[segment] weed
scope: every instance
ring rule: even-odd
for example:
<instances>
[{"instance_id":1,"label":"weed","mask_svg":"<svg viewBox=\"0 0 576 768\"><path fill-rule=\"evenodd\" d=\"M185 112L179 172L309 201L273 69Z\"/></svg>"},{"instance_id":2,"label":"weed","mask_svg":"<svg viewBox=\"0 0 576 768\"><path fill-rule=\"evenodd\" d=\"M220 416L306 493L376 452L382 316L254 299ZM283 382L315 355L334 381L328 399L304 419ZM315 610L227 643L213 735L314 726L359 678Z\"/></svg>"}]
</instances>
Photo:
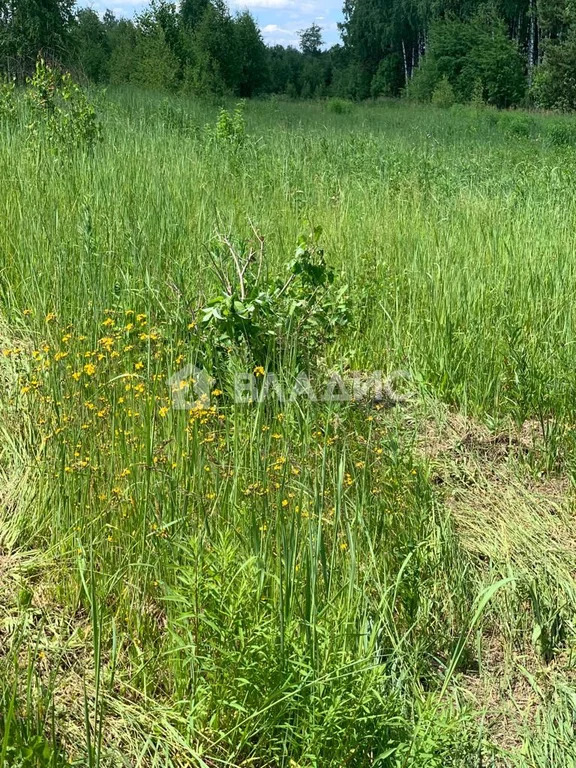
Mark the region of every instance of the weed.
<instances>
[{"instance_id":1,"label":"weed","mask_svg":"<svg viewBox=\"0 0 576 768\"><path fill-rule=\"evenodd\" d=\"M52 68L39 59L36 65L35 74L27 80L26 96L32 117L28 127L30 140L36 143L46 142L49 147L55 151L64 151L74 148L83 148L92 149L101 137L101 126L97 118L95 109L88 99L86 94L72 79L70 72L61 73Z\"/></svg>"}]
</instances>

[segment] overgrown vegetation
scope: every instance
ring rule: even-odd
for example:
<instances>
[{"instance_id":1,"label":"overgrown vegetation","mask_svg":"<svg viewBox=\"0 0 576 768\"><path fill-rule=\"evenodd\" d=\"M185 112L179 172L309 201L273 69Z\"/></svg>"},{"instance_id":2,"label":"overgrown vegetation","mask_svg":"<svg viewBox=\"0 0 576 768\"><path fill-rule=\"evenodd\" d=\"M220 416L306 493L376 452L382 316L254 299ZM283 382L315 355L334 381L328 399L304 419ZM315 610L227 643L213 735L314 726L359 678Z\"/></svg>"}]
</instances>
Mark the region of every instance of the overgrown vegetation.
<instances>
[{"instance_id":1,"label":"overgrown vegetation","mask_svg":"<svg viewBox=\"0 0 576 768\"><path fill-rule=\"evenodd\" d=\"M92 149L101 136L101 127L96 115L96 110L83 89L73 82L71 75L67 72L61 73L47 65L41 59L37 62L34 76L28 79L25 93L31 118L28 127L31 136L36 143L42 143L55 151L68 151L75 148ZM10 95L14 100L14 91Z\"/></svg>"},{"instance_id":2,"label":"overgrown vegetation","mask_svg":"<svg viewBox=\"0 0 576 768\"><path fill-rule=\"evenodd\" d=\"M41 139L30 133L31 116L84 114L85 93L42 66L26 94L7 86L8 118L1 121L0 254L0 764L8 766L285 766L562 768L573 763L576 530L573 512L575 407L573 366L576 272L573 261L574 120L504 112L482 106L451 105L446 85L438 106L259 102L221 106L127 90L99 98L98 140L74 140L74 151L62 152L60 130L40 121ZM261 397L271 372L281 385L369 375L403 370L410 398L312 399L306 386L294 398ZM250 402L235 399L235 374L244 376L255 395ZM195 398L198 367L207 375L206 401Z\"/></svg>"}]
</instances>

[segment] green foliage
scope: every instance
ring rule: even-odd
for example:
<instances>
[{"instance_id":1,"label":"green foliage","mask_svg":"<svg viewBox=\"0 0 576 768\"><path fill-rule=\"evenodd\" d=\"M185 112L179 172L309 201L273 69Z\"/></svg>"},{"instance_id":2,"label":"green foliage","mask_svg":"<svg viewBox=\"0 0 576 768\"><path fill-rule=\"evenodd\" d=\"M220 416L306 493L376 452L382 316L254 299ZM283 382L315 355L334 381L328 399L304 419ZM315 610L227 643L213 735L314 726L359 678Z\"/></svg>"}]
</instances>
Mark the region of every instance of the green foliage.
<instances>
[{"instance_id":1,"label":"green foliage","mask_svg":"<svg viewBox=\"0 0 576 768\"><path fill-rule=\"evenodd\" d=\"M534 135L536 130L536 125L534 120L528 116L520 114L507 113L501 116L500 125L510 137L528 138Z\"/></svg>"},{"instance_id":2,"label":"green foliage","mask_svg":"<svg viewBox=\"0 0 576 768\"><path fill-rule=\"evenodd\" d=\"M449 20L436 23L432 29L429 47L409 88L409 95L423 101L430 100L439 83L446 78L452 87L457 101L465 103L479 97L479 82L482 89L482 100L491 105L502 107L517 105L525 94L524 64L515 44L509 40L499 19L491 13L483 13L476 16L470 21Z\"/></svg>"},{"instance_id":3,"label":"green foliage","mask_svg":"<svg viewBox=\"0 0 576 768\"><path fill-rule=\"evenodd\" d=\"M15 86L14 82L7 79L3 80L0 80L0 122L10 122L15 118L17 109L16 103Z\"/></svg>"},{"instance_id":4,"label":"green foliage","mask_svg":"<svg viewBox=\"0 0 576 768\"><path fill-rule=\"evenodd\" d=\"M540 108L562 111L569 111L576 108L576 28L563 40L548 41L544 48L544 54L543 63L535 70L530 95L536 105Z\"/></svg>"},{"instance_id":5,"label":"green foliage","mask_svg":"<svg viewBox=\"0 0 576 768\"><path fill-rule=\"evenodd\" d=\"M248 10L232 15L224 0L184 0L180 5L168 0L151 0L149 7L133 20L117 19L109 10L101 20L94 10L81 7L73 16L74 0L5 0L0 5L0 63L11 74L28 75L39 52L97 83L133 84L157 90L178 90L208 98L234 95L244 98L271 93L316 100L330 96L356 100L406 95L415 100L429 101L442 78L447 77L458 101L506 108L523 104L530 81L532 101L542 108L568 110L576 103L573 73L576 14L570 3L547 0L451 0L447 4L433 0L345 0L341 43L323 51L323 31L317 23L300 32L300 49L277 45L267 48L257 25Z\"/></svg>"},{"instance_id":6,"label":"green foliage","mask_svg":"<svg viewBox=\"0 0 576 768\"><path fill-rule=\"evenodd\" d=\"M146 87L161 90L174 90L178 82L180 65L176 54L170 45L166 31L160 21L159 14L163 6L153 8L148 14L144 14L139 20L133 53L134 63L130 76L130 82L142 87Z\"/></svg>"},{"instance_id":7,"label":"green foliage","mask_svg":"<svg viewBox=\"0 0 576 768\"><path fill-rule=\"evenodd\" d=\"M252 97L265 89L269 77L268 68L268 62L266 48L259 29L250 13L246 11L240 14L235 20L234 27L235 43L238 59L236 67L237 73L237 92L242 98Z\"/></svg>"},{"instance_id":8,"label":"green foliage","mask_svg":"<svg viewBox=\"0 0 576 768\"><path fill-rule=\"evenodd\" d=\"M35 690L38 684L37 674L29 654L27 659L23 648L21 631L11 637L4 649L4 656L0 665L0 678L2 682L0 689L0 766L8 768L69 768L69 764L57 742L55 732L51 737L47 736L49 729L48 723L53 705L51 701L48 686L40 694L38 699L34 701ZM28 689L24 692L19 690L18 679L15 675L18 665L14 658L19 649L21 653L21 663L28 680ZM25 603L21 608L28 609Z\"/></svg>"},{"instance_id":9,"label":"green foliage","mask_svg":"<svg viewBox=\"0 0 576 768\"><path fill-rule=\"evenodd\" d=\"M451 711L449 709L438 712L433 697L423 705L415 735L412 741L400 745L394 754L394 768L402 768L406 765L428 768L482 768L483 760L478 756L481 752L478 742L478 734L472 713Z\"/></svg>"},{"instance_id":10,"label":"green foliage","mask_svg":"<svg viewBox=\"0 0 576 768\"><path fill-rule=\"evenodd\" d=\"M180 7L180 14L184 27L192 31L200 21L209 4L209 0L182 0Z\"/></svg>"},{"instance_id":11,"label":"green foliage","mask_svg":"<svg viewBox=\"0 0 576 768\"><path fill-rule=\"evenodd\" d=\"M323 43L322 36L322 29L315 23L308 28L299 33L300 43L300 49L305 56L317 56L320 54Z\"/></svg>"},{"instance_id":12,"label":"green foliage","mask_svg":"<svg viewBox=\"0 0 576 768\"><path fill-rule=\"evenodd\" d=\"M416 40L406 40L407 26L410 25L400 4L394 0L360 0L356 2L344 2L344 42L350 53L351 63L362 71L367 81L367 92L362 98L370 96L370 85L375 77L373 95L398 95L400 86L407 85L405 78L405 59L408 54L411 60L415 55ZM408 41L409 51L405 50Z\"/></svg>"},{"instance_id":13,"label":"green foliage","mask_svg":"<svg viewBox=\"0 0 576 768\"><path fill-rule=\"evenodd\" d=\"M212 97L221 97L229 92L218 61L214 59L206 52L197 50L194 59L194 63L186 65L184 72L183 88L185 92L202 98L209 99Z\"/></svg>"},{"instance_id":14,"label":"green foliage","mask_svg":"<svg viewBox=\"0 0 576 768\"><path fill-rule=\"evenodd\" d=\"M64 761L56 759L52 747L45 739L40 736L35 736L26 739L24 743L9 744L6 748L6 764L13 768L55 768L58 766L65 767Z\"/></svg>"},{"instance_id":15,"label":"green foliage","mask_svg":"<svg viewBox=\"0 0 576 768\"><path fill-rule=\"evenodd\" d=\"M555 146L576 147L576 126L572 121L564 120L558 120L556 121L549 121L547 124L547 128L546 135L550 143Z\"/></svg>"},{"instance_id":16,"label":"green foliage","mask_svg":"<svg viewBox=\"0 0 576 768\"><path fill-rule=\"evenodd\" d=\"M227 146L231 149L238 150L244 146L247 137L245 119L244 117L245 101L240 101L233 110L229 110L224 107L220 109L216 122L214 126L207 126L206 130L208 136L218 143Z\"/></svg>"},{"instance_id":17,"label":"green foliage","mask_svg":"<svg viewBox=\"0 0 576 768\"><path fill-rule=\"evenodd\" d=\"M71 44L74 50L74 55L81 71L87 79L94 83L101 84L108 82L110 75L109 69L110 53L110 39L106 32L106 28L95 11L89 8L83 8L78 11L71 32Z\"/></svg>"},{"instance_id":18,"label":"green foliage","mask_svg":"<svg viewBox=\"0 0 576 768\"><path fill-rule=\"evenodd\" d=\"M401 58L396 55L389 55L381 61L371 81L370 90L372 98L376 98L380 96L393 96L398 94L403 85L402 64Z\"/></svg>"},{"instance_id":19,"label":"green foliage","mask_svg":"<svg viewBox=\"0 0 576 768\"><path fill-rule=\"evenodd\" d=\"M439 81L434 90L432 96L432 102L435 106L446 109L451 107L455 102L455 95L454 90L448 78L445 76Z\"/></svg>"},{"instance_id":20,"label":"green foliage","mask_svg":"<svg viewBox=\"0 0 576 768\"><path fill-rule=\"evenodd\" d=\"M430 55L424 58L407 85L404 92L406 97L410 100L423 103L430 102L435 89L440 79L440 77L436 63Z\"/></svg>"},{"instance_id":21,"label":"green foliage","mask_svg":"<svg viewBox=\"0 0 576 768\"><path fill-rule=\"evenodd\" d=\"M236 92L238 81L238 71L236 67L237 55L235 40L235 25L225 5L209 3L190 36L189 47L190 52L188 63L189 70L188 77L189 90L201 96Z\"/></svg>"},{"instance_id":22,"label":"green foliage","mask_svg":"<svg viewBox=\"0 0 576 768\"><path fill-rule=\"evenodd\" d=\"M371 87L372 77L370 73L362 67L361 63L353 62L348 64L341 69L335 71L332 86L332 92L336 95L349 100L358 101L368 99L371 95Z\"/></svg>"},{"instance_id":23,"label":"green foliage","mask_svg":"<svg viewBox=\"0 0 576 768\"><path fill-rule=\"evenodd\" d=\"M46 739L39 735L26 737L24 740L19 740L14 743L9 743L6 745L5 752L6 765L12 768L64 768L69 765L61 756L54 752L53 747ZM0 731L2 724L0 718Z\"/></svg>"},{"instance_id":24,"label":"green foliage","mask_svg":"<svg viewBox=\"0 0 576 768\"><path fill-rule=\"evenodd\" d=\"M248 135L236 152L231 106L218 140L214 104L126 89L110 89L102 112L107 140L97 153L69 152L65 164L20 150L28 138L22 120L9 127L0 146L2 231L0 386L1 571L0 763L59 768L61 742L74 766L300 766L304 768L477 768L499 764L548 768L574 763L574 694L570 653L576 642L576 531L570 490L576 473L573 350L576 316L571 210L576 206L574 151L563 146L575 119L463 106L445 110L389 101L354 106L350 115L317 103L262 100L248 105ZM262 388L261 365L289 383L303 370L313 374L411 370L413 398L388 409L383 402L262 401L234 404L229 387L231 369L242 370ZM166 380L192 360L211 365L226 384L205 409L176 410ZM306 233L291 253L303 217L313 212L326 228ZM532 691L529 730L522 710L526 690ZM215 227L247 236L211 238ZM505 718L507 755L503 755L500 724ZM212 132L186 130L209 122ZM22 625L22 645L11 651Z\"/></svg>"},{"instance_id":25,"label":"green foliage","mask_svg":"<svg viewBox=\"0 0 576 768\"><path fill-rule=\"evenodd\" d=\"M352 111L354 104L348 100L337 98L331 98L326 103L326 109L331 113L340 115L344 114L348 114Z\"/></svg>"},{"instance_id":26,"label":"green foliage","mask_svg":"<svg viewBox=\"0 0 576 768\"><path fill-rule=\"evenodd\" d=\"M27 80L26 97L32 118L29 128L30 137L36 141L45 142L55 151L64 151L75 148L92 149L101 138L101 125L97 117L95 108L84 90L73 81L69 72L60 73L46 64L39 58L34 76Z\"/></svg>"},{"instance_id":27,"label":"green foliage","mask_svg":"<svg viewBox=\"0 0 576 768\"><path fill-rule=\"evenodd\" d=\"M74 0L15 0L3 0L0 4L0 55L3 67L7 58L17 58L29 66L44 51L48 51L59 57L65 56L68 50Z\"/></svg>"},{"instance_id":28,"label":"green foliage","mask_svg":"<svg viewBox=\"0 0 576 768\"><path fill-rule=\"evenodd\" d=\"M470 104L473 108L478 109L485 107L484 88L482 82L479 78L475 81L470 100Z\"/></svg>"},{"instance_id":29,"label":"green foliage","mask_svg":"<svg viewBox=\"0 0 576 768\"><path fill-rule=\"evenodd\" d=\"M300 362L313 362L324 353L326 345L333 342L337 334L349 323L349 309L346 296L347 288L333 289L334 272L327 264L318 240L322 230L317 226L309 235L301 237L293 260L285 265L286 279L269 282L263 281L265 252L263 241L259 241L258 251L245 242L237 246L224 237L211 252L212 265L222 284L222 293L209 301L201 311L203 328L207 333L207 348L227 352L230 348L239 346L247 353L250 364L267 362L278 367L288 358Z\"/></svg>"},{"instance_id":30,"label":"green foliage","mask_svg":"<svg viewBox=\"0 0 576 768\"><path fill-rule=\"evenodd\" d=\"M130 83L136 66L135 52L138 38L138 33L133 23L123 19L118 21L112 19L107 22L107 36L110 42L111 53L108 68L111 85L118 85Z\"/></svg>"}]
</instances>

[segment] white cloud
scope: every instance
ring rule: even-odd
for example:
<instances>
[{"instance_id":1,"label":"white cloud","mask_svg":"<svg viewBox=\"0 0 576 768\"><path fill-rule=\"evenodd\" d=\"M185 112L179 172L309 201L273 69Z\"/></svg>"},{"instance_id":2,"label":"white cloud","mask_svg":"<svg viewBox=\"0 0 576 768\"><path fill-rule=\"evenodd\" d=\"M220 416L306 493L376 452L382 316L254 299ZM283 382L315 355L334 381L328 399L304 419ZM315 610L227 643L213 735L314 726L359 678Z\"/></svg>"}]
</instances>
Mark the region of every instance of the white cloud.
<instances>
[{"instance_id":1,"label":"white cloud","mask_svg":"<svg viewBox=\"0 0 576 768\"><path fill-rule=\"evenodd\" d=\"M274 46L278 45L286 48L290 47L294 48L296 47L294 39L284 38L280 37L278 38L269 38L265 39L265 43L269 46Z\"/></svg>"},{"instance_id":2,"label":"white cloud","mask_svg":"<svg viewBox=\"0 0 576 768\"><path fill-rule=\"evenodd\" d=\"M239 8L253 9L257 12L265 13L278 11L291 12L291 17L296 19L299 15L313 13L317 8L314 2L307 0L230 0L230 4Z\"/></svg>"},{"instance_id":3,"label":"white cloud","mask_svg":"<svg viewBox=\"0 0 576 768\"><path fill-rule=\"evenodd\" d=\"M275 33L281 33L289 35L293 35L295 33L291 30L284 29L275 24L268 24L261 28L262 33L266 34Z\"/></svg>"},{"instance_id":4,"label":"white cloud","mask_svg":"<svg viewBox=\"0 0 576 768\"><path fill-rule=\"evenodd\" d=\"M121 3L111 6L109 0L92 0L89 2L80 2L78 6L91 8L95 10L104 12L105 10L109 9L116 15L126 15L131 16L138 6L143 7L146 5L146 0L121 0Z\"/></svg>"},{"instance_id":5,"label":"white cloud","mask_svg":"<svg viewBox=\"0 0 576 768\"><path fill-rule=\"evenodd\" d=\"M280 10L295 7L296 3L292 0L233 0L233 4L239 6L249 8L272 9L276 9Z\"/></svg>"}]
</instances>

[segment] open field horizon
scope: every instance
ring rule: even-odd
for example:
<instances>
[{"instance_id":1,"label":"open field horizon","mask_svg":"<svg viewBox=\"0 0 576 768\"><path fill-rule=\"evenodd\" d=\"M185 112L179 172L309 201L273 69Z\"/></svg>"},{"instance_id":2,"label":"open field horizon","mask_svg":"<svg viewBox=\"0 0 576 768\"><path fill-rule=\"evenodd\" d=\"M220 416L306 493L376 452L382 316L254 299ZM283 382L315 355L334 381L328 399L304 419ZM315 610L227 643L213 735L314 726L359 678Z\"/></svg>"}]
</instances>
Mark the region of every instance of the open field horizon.
<instances>
[{"instance_id":1,"label":"open field horizon","mask_svg":"<svg viewBox=\"0 0 576 768\"><path fill-rule=\"evenodd\" d=\"M90 140L71 143L53 123L36 122L24 98L0 120L0 433L0 766L256 766L307 768L331 766L564 768L576 764L574 670L576 586L575 457L576 117L458 106L445 110L395 100L366 104L265 100L226 105L114 88L95 97L100 139L86 110L76 118ZM316 385L335 375L368 380L374 370L393 377L406 397L314 402L308 397L235 402L234 377L247 375L259 392L272 374L290 389L303 373ZM190 364L210 374L209 402L181 411L171 378ZM188 396L197 384L189 371L177 386Z\"/></svg>"}]
</instances>

